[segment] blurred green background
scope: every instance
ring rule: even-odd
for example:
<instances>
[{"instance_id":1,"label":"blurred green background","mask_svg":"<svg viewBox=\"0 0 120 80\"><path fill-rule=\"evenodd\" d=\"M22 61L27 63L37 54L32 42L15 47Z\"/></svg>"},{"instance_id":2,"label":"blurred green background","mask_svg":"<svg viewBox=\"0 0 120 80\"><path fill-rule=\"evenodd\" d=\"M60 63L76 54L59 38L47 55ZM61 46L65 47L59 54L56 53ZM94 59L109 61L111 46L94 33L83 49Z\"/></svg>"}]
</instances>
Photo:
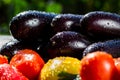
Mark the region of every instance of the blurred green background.
<instances>
[{"instance_id":1,"label":"blurred green background","mask_svg":"<svg viewBox=\"0 0 120 80\"><path fill-rule=\"evenodd\" d=\"M84 14L89 12L92 11L104 11L111 12L119 14L120 12L120 0L0 0L0 34L10 34L9 29L9 23L12 18L13 17L20 12L28 10L34 10L50 12L61 13L65 13L80 14L84 15Z\"/></svg>"}]
</instances>

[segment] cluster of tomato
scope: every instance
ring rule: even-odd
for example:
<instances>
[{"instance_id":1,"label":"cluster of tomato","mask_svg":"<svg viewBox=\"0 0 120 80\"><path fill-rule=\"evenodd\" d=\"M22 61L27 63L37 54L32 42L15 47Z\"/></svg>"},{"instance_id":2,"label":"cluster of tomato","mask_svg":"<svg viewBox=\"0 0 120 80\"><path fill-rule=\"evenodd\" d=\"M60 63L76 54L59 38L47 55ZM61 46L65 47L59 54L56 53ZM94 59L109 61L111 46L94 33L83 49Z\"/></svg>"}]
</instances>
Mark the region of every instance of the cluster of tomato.
<instances>
[{"instance_id":1,"label":"cluster of tomato","mask_svg":"<svg viewBox=\"0 0 120 80\"><path fill-rule=\"evenodd\" d=\"M9 63L8 60L6 56L0 55L0 80L37 80L38 77L43 66L44 66L44 62L42 58L40 57L38 53L32 50L28 49L24 49L24 50L17 51L15 56L13 57L12 58Z\"/></svg>"}]
</instances>

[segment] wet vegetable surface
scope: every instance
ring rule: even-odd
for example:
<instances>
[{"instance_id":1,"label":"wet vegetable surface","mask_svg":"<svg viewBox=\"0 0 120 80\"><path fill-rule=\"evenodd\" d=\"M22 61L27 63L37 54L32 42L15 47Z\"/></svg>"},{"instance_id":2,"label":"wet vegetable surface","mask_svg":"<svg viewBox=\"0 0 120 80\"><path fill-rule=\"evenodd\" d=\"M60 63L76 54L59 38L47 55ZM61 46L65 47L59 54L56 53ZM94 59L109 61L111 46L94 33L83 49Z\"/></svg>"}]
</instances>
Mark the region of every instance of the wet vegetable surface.
<instances>
[{"instance_id":1,"label":"wet vegetable surface","mask_svg":"<svg viewBox=\"0 0 120 80\"><path fill-rule=\"evenodd\" d=\"M94 43L88 46L83 52L83 56L84 56L92 52L97 51L104 51L109 53L114 57L120 57L120 39L116 40L109 40L107 41Z\"/></svg>"},{"instance_id":2,"label":"wet vegetable surface","mask_svg":"<svg viewBox=\"0 0 120 80\"><path fill-rule=\"evenodd\" d=\"M82 57L82 51L89 45L90 45L91 42L84 36L76 32L68 31L62 31L64 32L60 32L56 34L51 38L50 37L50 41L48 45L48 52L52 58L58 56L70 56L75 57L81 59Z\"/></svg>"},{"instance_id":3,"label":"wet vegetable surface","mask_svg":"<svg viewBox=\"0 0 120 80\"><path fill-rule=\"evenodd\" d=\"M84 15L82 19L81 20L81 26L83 31L84 29L84 34L85 34L91 37L92 38L94 38L92 39L98 41L103 40L107 40L111 39L118 38L120 37L120 34L117 33L120 33L120 15L114 13L99 11L93 11L95 12L90 12Z\"/></svg>"},{"instance_id":4,"label":"wet vegetable surface","mask_svg":"<svg viewBox=\"0 0 120 80\"><path fill-rule=\"evenodd\" d=\"M55 16L52 21L51 23L52 29L53 27L53 32L58 33L56 32L67 31L75 31L81 33L82 30L80 28L80 20L83 16L84 15L70 14L60 14L56 16Z\"/></svg>"},{"instance_id":5,"label":"wet vegetable surface","mask_svg":"<svg viewBox=\"0 0 120 80\"><path fill-rule=\"evenodd\" d=\"M52 30L50 26L50 24L52 20L53 17L57 15L53 13L40 12L40 11L29 10L31 11L25 11L18 14L14 17L12 19L10 23L10 31L12 35L12 36L18 40L23 41L30 41L43 40L47 40L52 34Z\"/></svg>"}]
</instances>

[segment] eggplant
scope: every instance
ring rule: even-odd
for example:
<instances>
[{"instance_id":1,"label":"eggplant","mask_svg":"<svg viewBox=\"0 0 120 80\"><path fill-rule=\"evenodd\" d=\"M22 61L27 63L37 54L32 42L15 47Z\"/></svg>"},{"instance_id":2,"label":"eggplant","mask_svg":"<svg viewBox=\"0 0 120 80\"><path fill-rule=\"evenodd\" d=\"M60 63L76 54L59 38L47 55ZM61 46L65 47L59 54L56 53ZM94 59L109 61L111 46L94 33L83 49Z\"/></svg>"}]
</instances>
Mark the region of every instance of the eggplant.
<instances>
[{"instance_id":1,"label":"eggplant","mask_svg":"<svg viewBox=\"0 0 120 80\"><path fill-rule=\"evenodd\" d=\"M53 18L54 17L58 14L53 13L49 13L40 11L32 10L28 10L30 11L24 11L20 13L13 17L11 21L10 22L9 27L10 25L10 32L12 36L16 39L20 41L27 41L25 42L32 41L47 40L52 36L53 36L52 30L50 24Z\"/></svg>"},{"instance_id":2,"label":"eggplant","mask_svg":"<svg viewBox=\"0 0 120 80\"><path fill-rule=\"evenodd\" d=\"M60 56L69 56L74 57L80 59L81 59L83 54L82 53L85 48L92 43L84 36L76 32L70 31L63 31L61 32L56 33L52 38L51 36L49 43L48 42L47 53L49 54L50 58L52 58Z\"/></svg>"},{"instance_id":3,"label":"eggplant","mask_svg":"<svg viewBox=\"0 0 120 80\"><path fill-rule=\"evenodd\" d=\"M98 51L102 51L106 52L110 54L115 58L120 57L120 39L115 39L113 40L108 40L106 41L93 43L86 48L83 52L83 56L85 56L90 53L93 52Z\"/></svg>"},{"instance_id":4,"label":"eggplant","mask_svg":"<svg viewBox=\"0 0 120 80\"><path fill-rule=\"evenodd\" d=\"M90 12L84 15L80 21L81 27L83 31L83 34L86 35L95 41L103 41L112 39L116 39L120 38L120 33L119 35L120 31L120 15L118 14L108 12L100 11L92 11L94 12Z\"/></svg>"},{"instance_id":5,"label":"eggplant","mask_svg":"<svg viewBox=\"0 0 120 80\"><path fill-rule=\"evenodd\" d=\"M80 25L80 19L81 19L83 15L73 14L60 14L56 16L55 16L52 21L51 24L52 29L53 28L54 33L60 32L63 31L72 31L81 32Z\"/></svg>"}]
</instances>

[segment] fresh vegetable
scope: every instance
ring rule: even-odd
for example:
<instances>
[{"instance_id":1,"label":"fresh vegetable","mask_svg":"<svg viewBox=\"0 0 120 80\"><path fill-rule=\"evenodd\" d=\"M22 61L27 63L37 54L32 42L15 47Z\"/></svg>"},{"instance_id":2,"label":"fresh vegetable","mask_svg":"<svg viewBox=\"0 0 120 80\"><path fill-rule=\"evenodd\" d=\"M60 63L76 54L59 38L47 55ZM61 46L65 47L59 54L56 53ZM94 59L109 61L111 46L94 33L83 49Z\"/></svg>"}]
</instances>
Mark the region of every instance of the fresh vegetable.
<instances>
[{"instance_id":1,"label":"fresh vegetable","mask_svg":"<svg viewBox=\"0 0 120 80\"><path fill-rule=\"evenodd\" d=\"M23 49L25 50L20 50L15 53L17 54L13 56L10 62L10 66L11 65L15 67L24 75L30 80L36 80L37 79L39 74L41 70L44 65L44 61L43 60L39 55L38 53L32 50L28 49Z\"/></svg>"},{"instance_id":2,"label":"fresh vegetable","mask_svg":"<svg viewBox=\"0 0 120 80\"><path fill-rule=\"evenodd\" d=\"M111 55L105 52L97 51L96 52L92 52L92 53L87 55L81 60L81 64L80 75L82 80L120 80L118 74L117 68L115 66L114 61Z\"/></svg>"},{"instance_id":3,"label":"fresh vegetable","mask_svg":"<svg viewBox=\"0 0 120 80\"><path fill-rule=\"evenodd\" d=\"M83 16L84 15L70 14L60 14L56 16L52 19L51 25L53 29L54 34L55 33L63 31L72 31L81 32L82 30L80 28L80 20Z\"/></svg>"},{"instance_id":4,"label":"fresh vegetable","mask_svg":"<svg viewBox=\"0 0 120 80\"><path fill-rule=\"evenodd\" d=\"M48 13L40 11L32 10L28 10L30 11L24 11L20 13L13 17L11 21L10 22L10 31L12 36L16 39L20 41L32 41L45 40L49 39L49 38L52 34L50 23L51 23L52 19L56 14L52 13Z\"/></svg>"},{"instance_id":5,"label":"fresh vegetable","mask_svg":"<svg viewBox=\"0 0 120 80\"><path fill-rule=\"evenodd\" d=\"M115 65L118 71L119 77L120 75L120 57L116 58L114 58Z\"/></svg>"},{"instance_id":6,"label":"fresh vegetable","mask_svg":"<svg viewBox=\"0 0 120 80\"><path fill-rule=\"evenodd\" d=\"M120 34L117 33L120 33L120 15L118 14L108 12L100 11L91 11L93 12L89 12L85 14L82 18L80 22L81 22L80 25L81 23L81 27L85 35L87 35L92 39L95 41L107 40L112 39L119 38L120 36Z\"/></svg>"},{"instance_id":7,"label":"fresh vegetable","mask_svg":"<svg viewBox=\"0 0 120 80\"><path fill-rule=\"evenodd\" d=\"M8 61L7 57L0 54L0 64L7 63L8 63Z\"/></svg>"},{"instance_id":8,"label":"fresh vegetable","mask_svg":"<svg viewBox=\"0 0 120 80\"><path fill-rule=\"evenodd\" d=\"M91 42L84 36L76 32L68 31L61 31L63 32L59 32L52 37L51 36L50 41L48 45L48 53L50 54L51 58L57 57L60 56L69 56L74 57L80 59L81 59L83 54L82 53L83 50L89 45L90 45Z\"/></svg>"},{"instance_id":9,"label":"fresh vegetable","mask_svg":"<svg viewBox=\"0 0 120 80\"><path fill-rule=\"evenodd\" d=\"M14 67L8 64L0 64L0 80L30 80L21 73Z\"/></svg>"},{"instance_id":10,"label":"fresh vegetable","mask_svg":"<svg viewBox=\"0 0 120 80\"><path fill-rule=\"evenodd\" d=\"M112 55L112 57L116 58L119 57L120 57L120 39L115 39L113 40L109 40L101 42L97 42L90 45L83 51L83 56L84 56L90 53L97 51L103 51L108 53Z\"/></svg>"},{"instance_id":11,"label":"fresh vegetable","mask_svg":"<svg viewBox=\"0 0 120 80\"><path fill-rule=\"evenodd\" d=\"M78 58L66 57L55 57L57 58L50 59L44 66L41 71L41 74L39 76L39 80L72 80L76 78L79 73L80 67L80 60L76 59Z\"/></svg>"}]
</instances>

